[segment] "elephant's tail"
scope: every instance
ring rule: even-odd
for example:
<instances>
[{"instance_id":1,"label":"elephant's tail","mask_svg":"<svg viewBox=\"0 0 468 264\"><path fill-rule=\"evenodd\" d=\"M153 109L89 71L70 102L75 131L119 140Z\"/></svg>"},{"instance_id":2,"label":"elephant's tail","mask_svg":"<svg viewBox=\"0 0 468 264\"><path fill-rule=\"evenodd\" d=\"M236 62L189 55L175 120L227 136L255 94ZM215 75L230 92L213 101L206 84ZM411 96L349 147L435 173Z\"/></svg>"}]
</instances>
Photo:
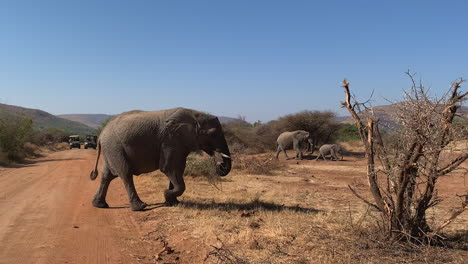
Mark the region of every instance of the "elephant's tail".
<instances>
[{"instance_id":1,"label":"elephant's tail","mask_svg":"<svg viewBox=\"0 0 468 264\"><path fill-rule=\"evenodd\" d=\"M98 169L97 169L100 156L101 150L101 145L99 140L98 139L97 146L97 150L98 152L96 161L94 170L90 173L90 178L91 180L95 180L97 178L98 174Z\"/></svg>"}]
</instances>

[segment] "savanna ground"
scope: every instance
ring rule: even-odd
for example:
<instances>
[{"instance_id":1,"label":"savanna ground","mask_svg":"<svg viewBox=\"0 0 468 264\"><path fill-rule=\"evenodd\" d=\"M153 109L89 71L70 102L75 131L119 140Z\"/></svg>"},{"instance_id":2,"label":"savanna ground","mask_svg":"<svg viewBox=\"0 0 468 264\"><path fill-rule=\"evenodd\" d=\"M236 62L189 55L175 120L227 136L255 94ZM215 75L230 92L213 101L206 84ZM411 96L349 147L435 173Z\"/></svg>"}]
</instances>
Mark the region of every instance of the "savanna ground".
<instances>
[{"instance_id":1,"label":"savanna ground","mask_svg":"<svg viewBox=\"0 0 468 264\"><path fill-rule=\"evenodd\" d=\"M175 208L154 209L135 216L148 233L145 239L169 245L173 253L163 252L155 257L169 262L194 263L206 262L231 263L412 263L464 263L468 257L468 217L466 213L457 219L447 231L447 247L434 247L412 246L387 242L378 234L376 222L379 216L351 194L347 185L352 185L362 194L367 194L366 165L361 154L346 156L344 161L335 162L310 160L313 156L307 156L309 160L297 161L293 160L285 161L282 155L278 167L269 175L256 175L237 170L214 185L202 179L187 177L187 191L181 198L181 204ZM454 197L455 193L463 193L467 186L463 175L455 173L441 180L439 192L440 197L452 197L440 204L439 209L429 212L430 219L445 220L452 209L460 205L460 201ZM164 176L160 173L152 173L136 179L142 197L150 201L163 202L161 192L168 186ZM254 162L275 167L272 154L256 155ZM251 156L240 158L243 162L252 162ZM142 255L142 260L149 257Z\"/></svg>"},{"instance_id":2,"label":"savanna ground","mask_svg":"<svg viewBox=\"0 0 468 264\"><path fill-rule=\"evenodd\" d=\"M364 196L368 197L365 162L360 154L346 155L344 161L315 161L310 154L304 161L287 160L281 153L279 163L272 158L274 153L234 157L234 168L229 175L214 183L200 177L186 177L187 190L180 199L181 203L175 207L163 207L163 191L168 185L167 177L157 172L134 178L142 201L152 204L143 212L131 212L128 208L127 196L119 179L111 184L107 200L112 209L95 209L89 204L99 183L90 181L88 176L94 164L95 152L91 150L68 150L49 154L28 164L0 170L2 185L0 204L0 263L465 263L468 258L468 213L464 213L445 229L445 246L431 247L386 241L377 231L379 216L351 194L346 185L351 185ZM439 185L439 196L446 199L434 210L429 211L430 222L435 225L446 219L450 211L461 204L455 194L462 194L467 188L466 178L460 170L442 179ZM260 171L271 169L269 174L253 174ZM252 168L238 163L254 164Z\"/></svg>"}]
</instances>

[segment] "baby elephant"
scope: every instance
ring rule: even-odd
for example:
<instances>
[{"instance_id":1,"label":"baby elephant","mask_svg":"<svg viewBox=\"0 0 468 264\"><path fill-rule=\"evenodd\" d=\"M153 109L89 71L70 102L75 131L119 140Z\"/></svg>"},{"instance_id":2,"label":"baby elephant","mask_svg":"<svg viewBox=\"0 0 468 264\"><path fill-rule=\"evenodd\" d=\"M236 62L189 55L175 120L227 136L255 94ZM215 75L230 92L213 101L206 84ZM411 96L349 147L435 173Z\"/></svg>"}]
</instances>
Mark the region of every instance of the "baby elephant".
<instances>
[{"instance_id":1,"label":"baby elephant","mask_svg":"<svg viewBox=\"0 0 468 264\"><path fill-rule=\"evenodd\" d=\"M296 159L298 159L302 160L302 152L300 148L300 144L303 142L307 142L308 144L312 144L312 139L310 137L310 133L306 131L302 130L296 130L298 131L286 132L280 134L277 140L277 148L276 159L278 159L279 154L282 150L284 152L286 159L290 159L289 158L285 150L293 148L296 152Z\"/></svg>"},{"instance_id":2,"label":"baby elephant","mask_svg":"<svg viewBox=\"0 0 468 264\"><path fill-rule=\"evenodd\" d=\"M319 154L316 159L317 161L321 156L324 160L328 160L326 159L326 155L330 155L330 160L336 159L335 160L337 161L338 159L337 154L341 155L341 160L343 160L343 156L341 147L335 144L325 144L321 146L319 150Z\"/></svg>"}]
</instances>

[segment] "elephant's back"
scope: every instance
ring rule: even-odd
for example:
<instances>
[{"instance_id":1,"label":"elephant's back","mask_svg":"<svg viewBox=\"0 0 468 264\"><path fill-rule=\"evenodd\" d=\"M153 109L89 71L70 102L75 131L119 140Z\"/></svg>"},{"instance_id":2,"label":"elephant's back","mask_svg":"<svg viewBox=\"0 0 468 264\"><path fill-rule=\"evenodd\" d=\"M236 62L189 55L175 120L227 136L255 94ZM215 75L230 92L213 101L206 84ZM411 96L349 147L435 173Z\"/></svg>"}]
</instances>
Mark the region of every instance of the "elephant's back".
<instances>
[{"instance_id":1,"label":"elephant's back","mask_svg":"<svg viewBox=\"0 0 468 264\"><path fill-rule=\"evenodd\" d=\"M145 135L149 135L160 132L160 131L164 126L166 121L177 109L178 108L174 109L155 111L147 111L135 110L123 113L111 119L102 132L103 136L118 136L121 140L129 139L135 137L141 137Z\"/></svg>"},{"instance_id":2,"label":"elephant's back","mask_svg":"<svg viewBox=\"0 0 468 264\"><path fill-rule=\"evenodd\" d=\"M277 142L283 141L287 139L292 138L292 136L294 132L292 132L286 131L288 132L284 132L279 135L277 139Z\"/></svg>"},{"instance_id":3,"label":"elephant's back","mask_svg":"<svg viewBox=\"0 0 468 264\"><path fill-rule=\"evenodd\" d=\"M284 132L280 134L277 140L277 145L278 145L285 149L289 149L292 147L293 143L293 136L294 132Z\"/></svg>"},{"instance_id":4,"label":"elephant's back","mask_svg":"<svg viewBox=\"0 0 468 264\"><path fill-rule=\"evenodd\" d=\"M330 151L330 149L335 145L333 144L326 144L322 145L319 149L321 151Z\"/></svg>"}]
</instances>

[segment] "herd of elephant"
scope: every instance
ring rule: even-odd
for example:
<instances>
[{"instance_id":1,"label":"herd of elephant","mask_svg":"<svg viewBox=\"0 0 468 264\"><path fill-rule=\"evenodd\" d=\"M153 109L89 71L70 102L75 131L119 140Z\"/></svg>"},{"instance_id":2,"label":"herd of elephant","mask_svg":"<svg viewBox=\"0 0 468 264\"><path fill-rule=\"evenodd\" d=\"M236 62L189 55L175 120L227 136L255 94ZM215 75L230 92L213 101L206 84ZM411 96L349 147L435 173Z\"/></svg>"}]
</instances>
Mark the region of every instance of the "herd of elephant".
<instances>
[{"instance_id":1,"label":"herd of elephant","mask_svg":"<svg viewBox=\"0 0 468 264\"><path fill-rule=\"evenodd\" d=\"M303 156L301 149L301 144L306 143L311 145L311 151L314 151L313 142L309 132L302 130L296 130L298 131L286 132L280 134L277 140L277 145L276 160L282 150L286 158L286 159L290 159L287 154L286 150L293 148L296 153L296 159L302 160ZM343 159L343 156L341 147L335 144L323 144L319 149L319 154L316 159L317 161L321 156L325 161L327 155L330 155L330 160L338 160L338 155L341 155L341 159Z\"/></svg>"},{"instance_id":2,"label":"herd of elephant","mask_svg":"<svg viewBox=\"0 0 468 264\"><path fill-rule=\"evenodd\" d=\"M220 123L217 117L199 111L183 108L175 108L161 111L132 111L124 113L110 120L102 131L97 142L98 151L95 167L89 176L94 181L98 175L98 164L101 152L103 153L103 163L101 173L101 182L92 202L93 206L100 208L107 208L106 196L110 182L118 177L122 180L128 195L131 210L136 211L144 210L147 205L138 197L132 176L159 170L169 178L168 188L164 191L165 203L169 205L175 205L179 202L176 198L185 192L185 183L183 178L187 157L193 151L203 151L212 157L217 152L222 160L216 163L216 171L219 176L225 176L231 171L231 160L229 148ZM278 148L276 158L283 150L287 159L286 149L293 148L296 152L296 159L302 159L300 144L304 142L311 143L309 132L300 130L292 132L286 132L280 135L277 140ZM325 160L325 156L329 154L336 160L341 151L337 145L324 145L319 150L318 159L321 155Z\"/></svg>"}]
</instances>

